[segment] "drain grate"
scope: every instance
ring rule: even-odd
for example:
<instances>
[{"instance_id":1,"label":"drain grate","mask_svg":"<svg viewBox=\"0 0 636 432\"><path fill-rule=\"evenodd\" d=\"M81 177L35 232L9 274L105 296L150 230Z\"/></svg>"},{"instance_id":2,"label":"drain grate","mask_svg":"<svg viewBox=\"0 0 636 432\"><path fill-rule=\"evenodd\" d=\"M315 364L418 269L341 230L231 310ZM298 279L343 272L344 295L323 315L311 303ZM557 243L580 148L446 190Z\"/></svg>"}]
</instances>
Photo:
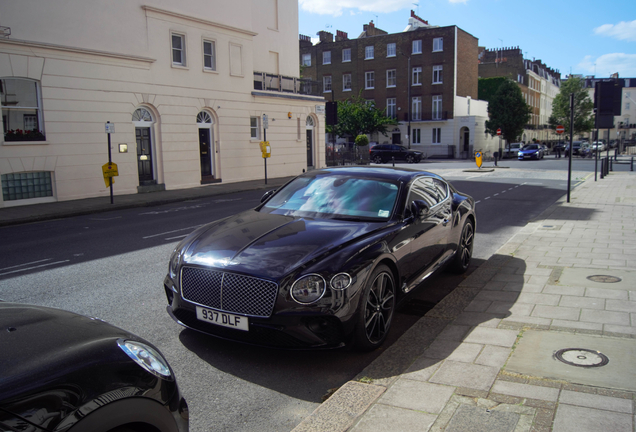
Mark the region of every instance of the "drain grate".
<instances>
[{"instance_id":1,"label":"drain grate","mask_svg":"<svg viewBox=\"0 0 636 432\"><path fill-rule=\"evenodd\" d=\"M554 357L558 360L566 364L573 366L590 368L591 367L601 367L607 365L610 359L599 351L582 348L569 348L567 349L562 349L554 353Z\"/></svg>"},{"instance_id":2,"label":"drain grate","mask_svg":"<svg viewBox=\"0 0 636 432\"><path fill-rule=\"evenodd\" d=\"M588 276L587 279L594 282L603 283L617 283L622 281L622 279L614 276L608 275L591 275L593 276Z\"/></svg>"}]
</instances>

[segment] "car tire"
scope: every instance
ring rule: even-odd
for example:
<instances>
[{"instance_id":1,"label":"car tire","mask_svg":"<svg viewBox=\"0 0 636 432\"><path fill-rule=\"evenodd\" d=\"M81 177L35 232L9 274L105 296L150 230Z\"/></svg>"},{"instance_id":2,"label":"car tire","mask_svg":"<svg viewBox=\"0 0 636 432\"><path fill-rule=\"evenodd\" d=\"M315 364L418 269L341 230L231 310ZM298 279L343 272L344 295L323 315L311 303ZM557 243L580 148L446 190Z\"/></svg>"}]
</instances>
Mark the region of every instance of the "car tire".
<instances>
[{"instance_id":1,"label":"car tire","mask_svg":"<svg viewBox=\"0 0 636 432\"><path fill-rule=\"evenodd\" d=\"M382 164L383 162L383 161L381 157L382 156L376 155L378 156L374 156L372 160L373 160L374 163L378 164Z\"/></svg>"},{"instance_id":2,"label":"car tire","mask_svg":"<svg viewBox=\"0 0 636 432\"><path fill-rule=\"evenodd\" d=\"M415 162L415 158L413 156L409 155L408 157L407 155L406 162L410 164L411 164Z\"/></svg>"},{"instance_id":3,"label":"car tire","mask_svg":"<svg viewBox=\"0 0 636 432\"><path fill-rule=\"evenodd\" d=\"M394 278L390 269L384 265L380 265L374 269L364 289L357 318L357 324L354 333L354 346L361 351L371 351L381 346L385 340L391 325L396 305L396 290Z\"/></svg>"},{"instance_id":4,"label":"car tire","mask_svg":"<svg viewBox=\"0 0 636 432\"><path fill-rule=\"evenodd\" d=\"M469 267L472 256L474 239L474 225L470 219L465 222L462 231L455 256L451 264L450 269L453 273L460 274L466 272Z\"/></svg>"}]
</instances>

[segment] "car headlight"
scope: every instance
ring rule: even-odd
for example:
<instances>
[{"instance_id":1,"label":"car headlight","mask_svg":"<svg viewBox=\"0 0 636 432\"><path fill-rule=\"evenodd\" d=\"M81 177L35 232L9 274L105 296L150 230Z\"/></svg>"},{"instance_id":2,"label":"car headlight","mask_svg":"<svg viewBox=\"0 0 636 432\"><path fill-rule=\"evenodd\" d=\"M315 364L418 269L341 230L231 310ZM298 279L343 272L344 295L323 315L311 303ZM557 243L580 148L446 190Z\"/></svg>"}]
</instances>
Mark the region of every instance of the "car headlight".
<instances>
[{"instance_id":1,"label":"car headlight","mask_svg":"<svg viewBox=\"0 0 636 432\"><path fill-rule=\"evenodd\" d=\"M333 289L338 290L343 290L349 287L352 281L351 276L345 273L339 273L332 278L330 284Z\"/></svg>"},{"instance_id":2,"label":"car headlight","mask_svg":"<svg viewBox=\"0 0 636 432\"><path fill-rule=\"evenodd\" d=\"M326 284L324 279L322 276L315 274L311 274L302 277L294 282L290 292L292 299L298 303L303 304L310 304L317 301L324 295L326 288Z\"/></svg>"},{"instance_id":3,"label":"car headlight","mask_svg":"<svg viewBox=\"0 0 636 432\"><path fill-rule=\"evenodd\" d=\"M178 271L179 266L181 261L181 256L180 250L176 249L175 249L172 254L169 263L169 275L172 279L173 278L177 277Z\"/></svg>"},{"instance_id":4,"label":"car headlight","mask_svg":"<svg viewBox=\"0 0 636 432\"><path fill-rule=\"evenodd\" d=\"M172 373L166 360L153 348L141 342L128 340L119 339L117 342L119 347L133 360L139 365L147 371L160 378L168 378L172 379Z\"/></svg>"}]
</instances>

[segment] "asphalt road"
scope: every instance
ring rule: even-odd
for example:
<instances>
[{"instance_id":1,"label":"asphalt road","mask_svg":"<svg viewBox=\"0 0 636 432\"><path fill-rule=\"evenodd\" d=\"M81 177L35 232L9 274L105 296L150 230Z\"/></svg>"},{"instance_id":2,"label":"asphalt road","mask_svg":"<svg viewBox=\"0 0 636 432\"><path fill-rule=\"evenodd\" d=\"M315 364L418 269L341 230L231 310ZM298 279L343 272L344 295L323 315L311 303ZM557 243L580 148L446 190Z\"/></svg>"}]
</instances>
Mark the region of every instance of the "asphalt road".
<instances>
[{"instance_id":1,"label":"asphalt road","mask_svg":"<svg viewBox=\"0 0 636 432\"><path fill-rule=\"evenodd\" d=\"M236 194L156 207L112 212L25 225L0 228L2 262L0 270L0 299L51 306L98 317L134 332L156 344L166 356L175 370L179 384L191 408L191 430L274 431L289 431L317 407L323 396L352 378L383 351L363 354L346 350L314 352L283 351L252 347L215 339L180 327L171 320L165 311L166 303L162 285L170 253L178 241L197 226L255 206L260 198L260 191ZM561 170L540 168L542 163L563 164L553 161L510 161L511 167L498 169L490 173L465 172L466 164L420 164L421 167L445 176L461 191L471 194L477 201L477 231L472 271L527 223L565 194L568 174ZM461 276L441 274L432 278L398 311L387 346L393 342L462 280ZM589 169L574 173L573 182L589 173Z\"/></svg>"}]
</instances>

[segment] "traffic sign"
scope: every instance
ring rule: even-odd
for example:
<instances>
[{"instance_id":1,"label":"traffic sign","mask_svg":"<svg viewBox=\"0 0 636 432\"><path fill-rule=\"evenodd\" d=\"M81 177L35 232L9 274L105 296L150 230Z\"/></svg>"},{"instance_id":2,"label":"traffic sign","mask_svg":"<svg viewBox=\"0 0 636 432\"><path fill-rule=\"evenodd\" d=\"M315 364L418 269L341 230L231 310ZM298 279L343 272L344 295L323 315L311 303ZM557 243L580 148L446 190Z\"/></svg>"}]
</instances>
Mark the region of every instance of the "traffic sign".
<instances>
[{"instance_id":1,"label":"traffic sign","mask_svg":"<svg viewBox=\"0 0 636 432\"><path fill-rule=\"evenodd\" d=\"M559 134L565 133L564 132L564 126L560 125L559 124L556 128L556 132Z\"/></svg>"},{"instance_id":2,"label":"traffic sign","mask_svg":"<svg viewBox=\"0 0 636 432\"><path fill-rule=\"evenodd\" d=\"M500 128L498 128L496 132L498 136L500 136L502 132Z\"/></svg>"}]
</instances>

